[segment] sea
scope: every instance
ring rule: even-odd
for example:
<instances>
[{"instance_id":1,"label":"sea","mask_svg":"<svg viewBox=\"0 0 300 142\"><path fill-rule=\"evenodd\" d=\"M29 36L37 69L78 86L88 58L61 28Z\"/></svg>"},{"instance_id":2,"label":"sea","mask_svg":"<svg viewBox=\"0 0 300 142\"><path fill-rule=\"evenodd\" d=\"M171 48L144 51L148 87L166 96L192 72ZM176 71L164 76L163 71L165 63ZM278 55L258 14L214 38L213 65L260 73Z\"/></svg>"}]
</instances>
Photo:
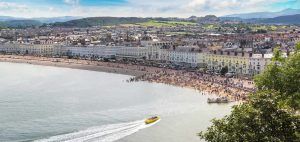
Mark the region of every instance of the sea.
<instances>
[{"instance_id":1,"label":"sea","mask_svg":"<svg viewBox=\"0 0 300 142\"><path fill-rule=\"evenodd\" d=\"M203 93L195 90L162 84L145 82L138 82L128 83L126 80L133 76L91 71L24 64L0 62L0 142L107 142L201 142L198 133L205 130L210 125L213 118L220 118L230 113L231 108L234 104L207 104L207 99L210 95L203 95ZM159 116L161 120L150 125L145 125L144 120L153 116Z\"/></svg>"}]
</instances>

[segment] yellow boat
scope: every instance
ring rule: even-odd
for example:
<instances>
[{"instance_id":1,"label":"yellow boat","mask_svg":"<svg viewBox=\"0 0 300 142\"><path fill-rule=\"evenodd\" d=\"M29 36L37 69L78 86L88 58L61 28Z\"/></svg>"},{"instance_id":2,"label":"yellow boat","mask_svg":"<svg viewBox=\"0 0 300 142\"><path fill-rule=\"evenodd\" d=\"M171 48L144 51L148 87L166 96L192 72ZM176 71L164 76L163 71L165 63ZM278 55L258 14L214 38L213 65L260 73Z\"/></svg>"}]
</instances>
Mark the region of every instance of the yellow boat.
<instances>
[{"instance_id":1,"label":"yellow boat","mask_svg":"<svg viewBox=\"0 0 300 142\"><path fill-rule=\"evenodd\" d=\"M159 120L160 118L158 116L154 116L154 117L149 118L145 120L145 124L150 124L155 122Z\"/></svg>"}]
</instances>

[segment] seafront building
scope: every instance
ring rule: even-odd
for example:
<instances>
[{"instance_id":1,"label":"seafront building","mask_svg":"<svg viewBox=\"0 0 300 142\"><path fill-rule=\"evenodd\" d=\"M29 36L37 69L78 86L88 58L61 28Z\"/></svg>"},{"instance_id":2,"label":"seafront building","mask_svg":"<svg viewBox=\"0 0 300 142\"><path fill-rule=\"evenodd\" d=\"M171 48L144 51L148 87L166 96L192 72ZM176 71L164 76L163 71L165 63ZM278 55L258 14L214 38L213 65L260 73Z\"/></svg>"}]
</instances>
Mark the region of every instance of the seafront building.
<instances>
[{"instance_id":1,"label":"seafront building","mask_svg":"<svg viewBox=\"0 0 300 142\"><path fill-rule=\"evenodd\" d=\"M54 48L57 47L53 44L28 44L10 43L5 43L7 44L0 45L0 51L8 53L23 54L33 55L50 56L56 54L57 50Z\"/></svg>"},{"instance_id":2,"label":"seafront building","mask_svg":"<svg viewBox=\"0 0 300 142\"><path fill-rule=\"evenodd\" d=\"M118 52L122 47L120 46L89 46L85 47L79 46L56 46L56 48L60 48L58 56L59 55L69 56L78 57L86 57L103 58L110 58L115 57Z\"/></svg>"},{"instance_id":3,"label":"seafront building","mask_svg":"<svg viewBox=\"0 0 300 142\"><path fill-rule=\"evenodd\" d=\"M208 65L208 69L214 71L221 71L222 68L227 67L229 72L234 72L238 74L249 75L249 63L252 56L252 54L242 52L242 53L235 52L231 52L227 51L228 52L220 51L214 51L213 53L209 54L207 54L206 58Z\"/></svg>"},{"instance_id":4,"label":"seafront building","mask_svg":"<svg viewBox=\"0 0 300 142\"><path fill-rule=\"evenodd\" d=\"M123 58L141 59L147 59L148 55L148 48L146 47L121 47L120 49L119 47L117 54L116 52L116 57Z\"/></svg>"},{"instance_id":5,"label":"seafront building","mask_svg":"<svg viewBox=\"0 0 300 142\"><path fill-rule=\"evenodd\" d=\"M90 57L97 58L127 58L149 60L162 62L167 63L173 63L193 67L206 68L214 72L220 72L223 68L228 67L228 71L231 72L242 75L253 75L261 73L269 62L273 54L255 54L244 52L221 51L217 51L203 52L199 47L195 46L175 46L171 43L149 42L145 42L142 47L111 46L66 46L55 44L28 44L12 43L0 44L0 52L6 52L4 53L14 54L46 56L68 56L90 58Z\"/></svg>"},{"instance_id":6,"label":"seafront building","mask_svg":"<svg viewBox=\"0 0 300 142\"><path fill-rule=\"evenodd\" d=\"M252 58L250 58L249 67L249 74L253 75L260 74L266 67L270 62L272 57L273 57L273 54L253 54Z\"/></svg>"},{"instance_id":7,"label":"seafront building","mask_svg":"<svg viewBox=\"0 0 300 142\"><path fill-rule=\"evenodd\" d=\"M180 46L175 48L163 49L159 50L159 60L164 61L176 63L184 63L192 66L193 67L199 66L197 65L201 63L198 61L202 61L199 58L203 57L201 53L200 52L199 48L192 46Z\"/></svg>"}]
</instances>

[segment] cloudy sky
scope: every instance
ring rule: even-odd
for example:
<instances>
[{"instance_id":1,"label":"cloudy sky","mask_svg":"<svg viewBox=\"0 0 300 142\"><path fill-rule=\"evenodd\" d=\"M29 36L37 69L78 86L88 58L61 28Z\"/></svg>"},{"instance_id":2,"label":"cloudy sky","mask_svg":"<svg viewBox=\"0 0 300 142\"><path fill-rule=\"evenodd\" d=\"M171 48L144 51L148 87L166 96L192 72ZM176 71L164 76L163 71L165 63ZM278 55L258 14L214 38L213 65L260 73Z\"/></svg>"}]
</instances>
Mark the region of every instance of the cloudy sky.
<instances>
[{"instance_id":1,"label":"cloudy sky","mask_svg":"<svg viewBox=\"0 0 300 142\"><path fill-rule=\"evenodd\" d=\"M201 16L211 14L221 16L229 14L253 12L270 11L279 11L288 8L300 9L300 0L0 0L0 16L30 17L46 17L69 16L80 16L84 17L101 16L113 16L120 17L124 16L145 17L188 17L192 15Z\"/></svg>"}]
</instances>

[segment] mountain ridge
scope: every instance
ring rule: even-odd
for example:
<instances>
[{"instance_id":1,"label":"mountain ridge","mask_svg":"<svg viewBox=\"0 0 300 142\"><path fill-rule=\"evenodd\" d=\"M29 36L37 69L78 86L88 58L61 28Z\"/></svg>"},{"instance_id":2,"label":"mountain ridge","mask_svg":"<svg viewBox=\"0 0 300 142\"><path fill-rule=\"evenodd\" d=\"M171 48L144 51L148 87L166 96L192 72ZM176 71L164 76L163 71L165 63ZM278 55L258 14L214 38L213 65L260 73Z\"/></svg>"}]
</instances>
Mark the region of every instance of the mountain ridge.
<instances>
[{"instance_id":1,"label":"mountain ridge","mask_svg":"<svg viewBox=\"0 0 300 142\"><path fill-rule=\"evenodd\" d=\"M279 16L279 17L264 19L261 20L262 23L273 24L300 24L300 14L297 14L295 15Z\"/></svg>"},{"instance_id":2,"label":"mountain ridge","mask_svg":"<svg viewBox=\"0 0 300 142\"><path fill-rule=\"evenodd\" d=\"M284 9L284 10L276 12L258 12L248 13L234 14L222 16L220 17L235 17L245 19L262 18L273 18L281 16L293 15L300 14L300 9Z\"/></svg>"},{"instance_id":3,"label":"mountain ridge","mask_svg":"<svg viewBox=\"0 0 300 142\"><path fill-rule=\"evenodd\" d=\"M0 22L5 22L15 20L33 20L38 21L42 23L46 23L46 24L58 22L64 22L77 19L83 18L84 17L69 16L53 17L45 17L29 18L16 17L8 16L0 16Z\"/></svg>"}]
</instances>

